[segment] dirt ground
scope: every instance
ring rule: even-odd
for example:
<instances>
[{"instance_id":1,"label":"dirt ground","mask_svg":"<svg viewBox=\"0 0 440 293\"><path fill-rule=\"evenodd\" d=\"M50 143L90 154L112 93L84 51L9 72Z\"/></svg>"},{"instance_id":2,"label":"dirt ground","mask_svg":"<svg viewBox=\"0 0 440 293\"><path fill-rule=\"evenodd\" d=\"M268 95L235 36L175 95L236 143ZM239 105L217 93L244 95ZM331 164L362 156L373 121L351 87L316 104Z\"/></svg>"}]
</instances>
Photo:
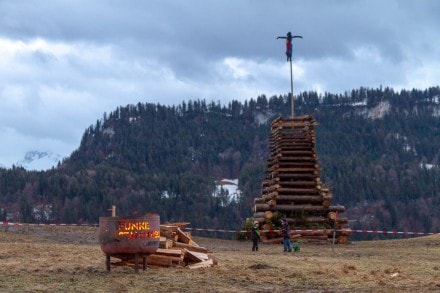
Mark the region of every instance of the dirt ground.
<instances>
[{"instance_id":1,"label":"dirt ground","mask_svg":"<svg viewBox=\"0 0 440 293\"><path fill-rule=\"evenodd\" d=\"M136 273L132 267L114 267L107 273L105 266L105 257L98 244L98 229L94 227L50 227L28 226L12 227L0 226L0 292L311 292L440 292L440 235L399 240L365 241L352 244L336 246L333 252L331 245L300 244L301 251L294 254L283 253L281 245L260 244L260 251L251 252L251 243L247 242L193 237L199 245L209 248L219 264L215 267L191 270L187 268L152 268Z\"/></svg>"}]
</instances>

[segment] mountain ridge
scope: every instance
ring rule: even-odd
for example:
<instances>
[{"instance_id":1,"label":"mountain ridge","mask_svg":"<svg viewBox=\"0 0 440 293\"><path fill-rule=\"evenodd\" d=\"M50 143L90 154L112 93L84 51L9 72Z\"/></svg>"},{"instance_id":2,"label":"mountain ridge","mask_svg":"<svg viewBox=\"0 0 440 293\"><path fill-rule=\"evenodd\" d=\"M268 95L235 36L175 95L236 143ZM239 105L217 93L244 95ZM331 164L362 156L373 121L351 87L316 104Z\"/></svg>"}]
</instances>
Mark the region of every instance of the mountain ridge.
<instances>
[{"instance_id":1,"label":"mountain ridge","mask_svg":"<svg viewBox=\"0 0 440 293\"><path fill-rule=\"evenodd\" d=\"M53 212L45 222L93 222L116 202L121 213L129 214L135 211L158 212L163 219L173 221L191 221L194 225L236 229L250 215L253 199L259 195L268 153L268 139L270 121L280 115L287 116L290 106L287 96L262 97L243 102L233 101L227 105L201 100L184 102L177 106L166 106L143 103L121 107L103 117L85 131L79 147L56 168L42 172L30 172L17 168L11 170L1 169L0 202L4 217L35 221L32 208L41 203L50 204ZM335 203L346 205L349 218L354 220L353 228L379 227L436 231L440 229L440 214L433 207L440 204L439 169L440 143L438 133L440 125L439 86L428 89L396 92L389 88L372 89L362 88L340 95L311 92L300 93L295 102L297 115L310 114L319 122L316 128L316 149L322 169L321 179L332 187ZM215 181L223 178L239 178L240 199L227 205L213 195ZM432 168L421 168L428 165Z\"/></svg>"}]
</instances>

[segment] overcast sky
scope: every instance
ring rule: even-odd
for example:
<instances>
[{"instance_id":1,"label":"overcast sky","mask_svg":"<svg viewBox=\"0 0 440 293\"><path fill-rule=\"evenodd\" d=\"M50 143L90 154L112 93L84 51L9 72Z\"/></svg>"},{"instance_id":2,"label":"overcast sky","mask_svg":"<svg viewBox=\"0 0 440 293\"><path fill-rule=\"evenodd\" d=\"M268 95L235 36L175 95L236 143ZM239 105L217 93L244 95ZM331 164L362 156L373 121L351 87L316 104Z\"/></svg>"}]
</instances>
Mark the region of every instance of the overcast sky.
<instances>
[{"instance_id":1,"label":"overcast sky","mask_svg":"<svg viewBox=\"0 0 440 293\"><path fill-rule=\"evenodd\" d=\"M188 100L203 99L225 103L233 99L244 101L262 94L267 96L288 94L290 87L289 63L285 59L284 40L275 39L290 31L295 35L302 35L304 39L294 39L293 50L294 92L311 91L339 93L363 86L375 88L381 85L399 89L425 88L440 85L440 0L319 0L296 1L232 0L228 1L190 0L181 1L77 0L39 0L32 1L0 0L0 166L9 167L22 159L28 150L47 151L66 157L79 146L82 133L106 112L114 111L118 106L148 102L174 106Z\"/></svg>"}]
</instances>

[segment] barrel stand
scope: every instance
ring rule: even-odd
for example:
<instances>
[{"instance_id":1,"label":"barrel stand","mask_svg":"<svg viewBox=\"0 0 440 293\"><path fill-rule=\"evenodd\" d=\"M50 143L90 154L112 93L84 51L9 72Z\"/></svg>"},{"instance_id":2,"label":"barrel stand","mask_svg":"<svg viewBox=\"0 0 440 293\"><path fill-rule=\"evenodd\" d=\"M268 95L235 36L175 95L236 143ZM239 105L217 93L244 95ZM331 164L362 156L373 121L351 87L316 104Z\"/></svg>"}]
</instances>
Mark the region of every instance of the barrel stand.
<instances>
[{"instance_id":1,"label":"barrel stand","mask_svg":"<svg viewBox=\"0 0 440 293\"><path fill-rule=\"evenodd\" d=\"M134 254L134 261L135 259L134 268L136 273L138 273L139 269L139 256L141 256L143 261L142 263L143 271L145 271L147 266L147 255L145 254L141 254L138 253ZM111 264L110 260L111 256L108 254L106 254L106 267L107 271L110 271L111 269Z\"/></svg>"}]
</instances>

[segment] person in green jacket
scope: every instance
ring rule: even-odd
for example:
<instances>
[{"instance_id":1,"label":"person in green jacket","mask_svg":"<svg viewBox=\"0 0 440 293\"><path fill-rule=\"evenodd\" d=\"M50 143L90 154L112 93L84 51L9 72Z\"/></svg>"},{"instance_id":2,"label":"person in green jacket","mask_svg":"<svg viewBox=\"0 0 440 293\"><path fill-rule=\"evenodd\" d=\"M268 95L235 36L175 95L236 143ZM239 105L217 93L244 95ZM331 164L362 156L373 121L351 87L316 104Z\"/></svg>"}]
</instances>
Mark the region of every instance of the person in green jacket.
<instances>
[{"instance_id":1,"label":"person in green jacket","mask_svg":"<svg viewBox=\"0 0 440 293\"><path fill-rule=\"evenodd\" d=\"M252 250L253 251L258 251L258 243L260 240L259 224L258 221L254 221L253 226L252 224L251 235L251 239L253 243Z\"/></svg>"}]
</instances>

